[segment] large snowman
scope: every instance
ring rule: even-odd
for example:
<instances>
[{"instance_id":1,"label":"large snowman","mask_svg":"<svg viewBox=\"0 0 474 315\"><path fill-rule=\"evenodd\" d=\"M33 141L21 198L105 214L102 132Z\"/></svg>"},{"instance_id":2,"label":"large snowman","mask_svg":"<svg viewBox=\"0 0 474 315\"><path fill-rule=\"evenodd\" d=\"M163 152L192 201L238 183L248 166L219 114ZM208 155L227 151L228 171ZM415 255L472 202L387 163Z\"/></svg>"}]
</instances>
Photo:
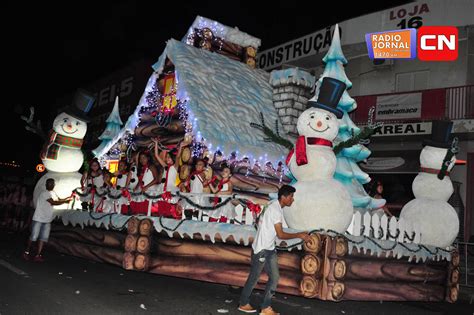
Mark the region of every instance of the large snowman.
<instances>
[{"instance_id":1,"label":"large snowman","mask_svg":"<svg viewBox=\"0 0 474 315\"><path fill-rule=\"evenodd\" d=\"M290 228L310 230L321 228L328 230L330 229L343 233L350 224L353 214L353 208L350 196L344 186L333 178L336 167L336 157L333 151L332 142L337 136L340 124L339 119L343 117L343 112L336 107L346 87L343 82L332 78L325 77L322 81L317 101L314 97L308 103L309 108L300 115L297 122L297 128L299 135L295 147L287 158L287 163L291 172L298 181L293 185L296 189L293 206L284 209L285 218Z\"/></svg>"},{"instance_id":2,"label":"large snowman","mask_svg":"<svg viewBox=\"0 0 474 315\"><path fill-rule=\"evenodd\" d=\"M76 94L73 105L67 107L57 115L53 122L53 127L45 144L40 154L41 159L47 171L36 184L33 196L33 200L35 204L39 195L45 190L45 183L48 178L52 178L56 181L54 191L60 199L70 196L73 190L81 186L80 180L82 176L78 171L82 166L84 158L81 149L84 137L87 131L87 123L89 120L86 114L90 109L95 99L85 91L79 90ZM72 205L64 204L59 206L55 206L55 209L63 209L70 208ZM75 203L79 209L80 203Z\"/></svg>"},{"instance_id":3,"label":"large snowman","mask_svg":"<svg viewBox=\"0 0 474 315\"><path fill-rule=\"evenodd\" d=\"M459 218L454 208L447 202L453 192L453 186L449 177L449 173L455 164L456 160L454 155L451 156L447 155L450 148L449 138L452 127L452 122L448 121L434 121L432 127L432 136L430 140L424 141L424 147L421 152L420 157L420 163L421 167L420 172L413 181L412 188L415 198L406 204L401 211L400 217L412 223L416 231L421 233L421 243L441 247L446 247L452 244L459 232ZM446 171L441 170L444 163Z\"/></svg>"}]
</instances>

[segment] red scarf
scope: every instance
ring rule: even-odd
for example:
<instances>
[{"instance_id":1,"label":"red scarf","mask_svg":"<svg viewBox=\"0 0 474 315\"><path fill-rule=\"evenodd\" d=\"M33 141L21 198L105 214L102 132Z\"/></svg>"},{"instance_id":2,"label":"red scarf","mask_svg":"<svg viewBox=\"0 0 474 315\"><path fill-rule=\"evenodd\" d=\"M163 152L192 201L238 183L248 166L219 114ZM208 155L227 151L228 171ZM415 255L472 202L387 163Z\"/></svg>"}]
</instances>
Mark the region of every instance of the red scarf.
<instances>
[{"instance_id":1,"label":"red scarf","mask_svg":"<svg viewBox=\"0 0 474 315\"><path fill-rule=\"evenodd\" d=\"M199 175L203 173L204 171L205 170L200 171L195 171L191 173L187 180L185 184L186 189L187 189L189 193L191 189L190 186L191 179L193 176L198 178L201 182L202 184L203 182Z\"/></svg>"},{"instance_id":2,"label":"red scarf","mask_svg":"<svg viewBox=\"0 0 474 315\"><path fill-rule=\"evenodd\" d=\"M430 168L421 167L420 170L420 172L432 174L439 174L441 170L440 169L436 169ZM450 171L446 171L445 174L445 176L449 176Z\"/></svg>"},{"instance_id":3,"label":"red scarf","mask_svg":"<svg viewBox=\"0 0 474 315\"><path fill-rule=\"evenodd\" d=\"M146 166L143 166L142 172L139 174L138 179L138 184L142 190L144 185L143 180L143 178L148 168L148 165L144 165Z\"/></svg>"},{"instance_id":4,"label":"red scarf","mask_svg":"<svg viewBox=\"0 0 474 315\"><path fill-rule=\"evenodd\" d=\"M215 193L215 194L219 193L222 189L223 186L230 181L230 178L226 178L228 179L223 179L219 181L218 187L216 192ZM218 204L219 200L219 197L215 196L213 201L213 205L214 207Z\"/></svg>"},{"instance_id":5,"label":"red scarf","mask_svg":"<svg viewBox=\"0 0 474 315\"><path fill-rule=\"evenodd\" d=\"M298 166L304 165L308 163L308 160L306 150L306 145L319 145L331 147L333 145L331 141L325 139L314 137L310 137L306 138L305 136L299 136L296 142L295 148L290 151L286 159L286 165L289 165L290 159L296 151L296 162Z\"/></svg>"},{"instance_id":6,"label":"red scarf","mask_svg":"<svg viewBox=\"0 0 474 315\"><path fill-rule=\"evenodd\" d=\"M49 159L56 160L59 150L61 146L79 149L83 143L83 139L74 138L57 134L54 130L51 130L49 134L49 138L43 147L40 154L40 159Z\"/></svg>"}]
</instances>

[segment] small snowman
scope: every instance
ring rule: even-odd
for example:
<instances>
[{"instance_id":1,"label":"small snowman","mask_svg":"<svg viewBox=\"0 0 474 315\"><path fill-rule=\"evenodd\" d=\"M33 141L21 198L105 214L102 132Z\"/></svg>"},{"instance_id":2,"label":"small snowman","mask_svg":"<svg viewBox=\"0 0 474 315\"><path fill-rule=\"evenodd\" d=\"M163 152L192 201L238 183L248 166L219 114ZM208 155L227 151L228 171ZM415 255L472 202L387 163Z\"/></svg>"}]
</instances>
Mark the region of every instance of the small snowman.
<instances>
[{"instance_id":1,"label":"small snowman","mask_svg":"<svg viewBox=\"0 0 474 315\"><path fill-rule=\"evenodd\" d=\"M420 157L420 162L421 168L419 173L413 181L412 188L415 198L406 204L400 213L400 217L412 223L418 233L421 233L421 244L430 245L440 247L446 247L452 244L459 232L459 218L454 208L447 202L453 192L453 186L448 174L454 166L456 161L453 150L449 141L450 134L452 129L452 122L448 121L433 121L432 126L431 139L423 142L424 147L421 152Z\"/></svg>"},{"instance_id":2,"label":"small snowman","mask_svg":"<svg viewBox=\"0 0 474 315\"><path fill-rule=\"evenodd\" d=\"M64 198L71 195L72 191L81 186L80 181L82 175L78 171L82 166L84 158L81 149L83 143L83 139L87 131L87 123L90 119L85 115L91 108L95 99L85 91L79 90L76 94L73 105L64 108L56 117L53 122L53 127L45 144L40 154L40 157L47 171L40 179L36 185L33 198L35 205L37 199L41 192L45 190L45 183L48 178L55 179L55 191L60 198ZM68 207L68 203L60 206L55 206L55 209L64 209Z\"/></svg>"},{"instance_id":3,"label":"small snowman","mask_svg":"<svg viewBox=\"0 0 474 315\"><path fill-rule=\"evenodd\" d=\"M317 101L314 97L307 103L310 107L299 116L297 123L297 128L299 135L294 149L290 153L287 159L287 164L292 174L298 181L293 185L296 190L294 197L295 201L292 206L284 211L286 221L291 228L308 230L320 228L334 230L341 233L345 231L351 222L353 214L353 208L350 196L344 186L333 178L336 167L336 157L333 151L332 141L336 138L339 130L339 119L343 117L343 112L336 107L346 87L343 82L326 76L322 81Z\"/></svg>"}]
</instances>

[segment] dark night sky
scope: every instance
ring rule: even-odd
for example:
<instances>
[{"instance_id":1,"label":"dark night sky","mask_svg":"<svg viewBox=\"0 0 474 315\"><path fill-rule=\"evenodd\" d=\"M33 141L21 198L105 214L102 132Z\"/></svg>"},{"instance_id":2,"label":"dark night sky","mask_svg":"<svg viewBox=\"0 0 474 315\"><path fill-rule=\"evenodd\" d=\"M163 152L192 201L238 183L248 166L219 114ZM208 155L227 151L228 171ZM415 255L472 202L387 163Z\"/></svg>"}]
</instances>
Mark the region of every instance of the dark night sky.
<instances>
[{"instance_id":1,"label":"dark night sky","mask_svg":"<svg viewBox=\"0 0 474 315\"><path fill-rule=\"evenodd\" d=\"M158 58L168 38L181 39L197 15L205 16L230 26L236 26L241 30L262 39L261 51L350 18L403 4L411 1L382 1L375 4L358 3L359 8L346 8L342 1L325 1L326 5L313 1L183 1L179 0L163 1L95 1L38 1L27 3L20 1L3 2L1 25L2 33L3 64L2 68L4 103L1 118L1 133L4 138L0 161L18 160L26 166L34 165L39 161L37 157L42 144L40 138L24 130L24 126L17 113L31 105L35 106L41 117L48 117L47 113L53 111L51 104L59 97L137 59L144 58ZM49 129L51 121L44 121L44 129Z\"/></svg>"}]
</instances>

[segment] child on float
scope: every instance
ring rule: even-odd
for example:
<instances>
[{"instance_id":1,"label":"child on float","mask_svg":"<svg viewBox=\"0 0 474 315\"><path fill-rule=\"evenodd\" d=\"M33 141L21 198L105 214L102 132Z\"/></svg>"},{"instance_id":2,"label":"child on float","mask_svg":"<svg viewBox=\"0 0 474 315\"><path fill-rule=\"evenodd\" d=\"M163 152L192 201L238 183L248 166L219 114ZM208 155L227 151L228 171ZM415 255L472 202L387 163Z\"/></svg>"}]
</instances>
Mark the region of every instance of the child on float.
<instances>
[{"instance_id":1,"label":"child on float","mask_svg":"<svg viewBox=\"0 0 474 315\"><path fill-rule=\"evenodd\" d=\"M187 179L185 183L186 191L187 191L195 195L189 198L193 203L198 205L205 206L206 203L205 200L206 199L199 195L203 194L204 186L207 186L208 184L205 174L206 163L204 159L197 159L194 166L194 170ZM194 209L194 216L196 216L195 212L200 209L192 205L193 204L188 203L188 209Z\"/></svg>"},{"instance_id":2,"label":"child on float","mask_svg":"<svg viewBox=\"0 0 474 315\"><path fill-rule=\"evenodd\" d=\"M158 175L158 170L156 166L152 163L148 151L140 151L138 158L137 173L138 179L137 177L138 182L132 191L135 193L141 193L141 195L138 199L141 201L131 201L130 206L133 214L139 214L146 215L151 212L153 199L146 196L148 195L151 197L158 195L159 189L160 179Z\"/></svg>"},{"instance_id":3,"label":"child on float","mask_svg":"<svg viewBox=\"0 0 474 315\"><path fill-rule=\"evenodd\" d=\"M87 193L87 197L81 198L82 201L87 203L87 209L90 211L95 211L101 200L101 196L104 192L108 185L105 178L99 162L97 159L92 159L89 163L89 167L87 171L83 174L81 181L81 188L83 192Z\"/></svg>"},{"instance_id":4,"label":"child on float","mask_svg":"<svg viewBox=\"0 0 474 315\"><path fill-rule=\"evenodd\" d=\"M217 195L232 195L233 187L232 183L230 182L232 174L229 165L223 164L221 172L221 178L216 186L212 183L208 184L212 192ZM234 206L230 200L226 204L217 210L214 210L209 222L216 222L218 221L223 223L232 222L236 215ZM213 205L216 206L219 202L223 202L228 198L222 198L214 197Z\"/></svg>"},{"instance_id":5,"label":"child on float","mask_svg":"<svg viewBox=\"0 0 474 315\"><path fill-rule=\"evenodd\" d=\"M157 202L159 216L172 217L178 219L180 219L182 215L182 208L178 201L180 200L170 194L175 194L179 189L176 185L176 181L178 177L179 162L178 158L181 154L182 149L184 145L182 142L178 144L178 151L172 150L163 150L160 155L159 148L159 138L153 138L154 146L154 154L155 158L160 164L164 170L161 181L163 184L162 186L163 200ZM164 152L164 158L161 157Z\"/></svg>"},{"instance_id":6,"label":"child on float","mask_svg":"<svg viewBox=\"0 0 474 315\"><path fill-rule=\"evenodd\" d=\"M130 163L129 168L129 172L127 177L126 186L128 190L133 191L138 184L138 172L137 168L138 164L138 159L139 153L140 152L136 151L131 154L131 156L129 162Z\"/></svg>"},{"instance_id":7,"label":"child on float","mask_svg":"<svg viewBox=\"0 0 474 315\"><path fill-rule=\"evenodd\" d=\"M108 193L111 191L109 190L114 188L113 182L112 184L113 175L108 169L104 167L102 170L103 177L104 183L102 188L98 189L100 193L100 200L96 207L96 212L103 213L109 213L114 211L114 200L109 198Z\"/></svg>"},{"instance_id":8,"label":"child on float","mask_svg":"<svg viewBox=\"0 0 474 315\"><path fill-rule=\"evenodd\" d=\"M113 212L116 213L128 214L128 211L130 199L130 194L128 190L131 173L129 169L129 165L125 157L119 160L118 169L113 175L116 179L113 185L113 195L118 198L113 200Z\"/></svg>"}]
</instances>

